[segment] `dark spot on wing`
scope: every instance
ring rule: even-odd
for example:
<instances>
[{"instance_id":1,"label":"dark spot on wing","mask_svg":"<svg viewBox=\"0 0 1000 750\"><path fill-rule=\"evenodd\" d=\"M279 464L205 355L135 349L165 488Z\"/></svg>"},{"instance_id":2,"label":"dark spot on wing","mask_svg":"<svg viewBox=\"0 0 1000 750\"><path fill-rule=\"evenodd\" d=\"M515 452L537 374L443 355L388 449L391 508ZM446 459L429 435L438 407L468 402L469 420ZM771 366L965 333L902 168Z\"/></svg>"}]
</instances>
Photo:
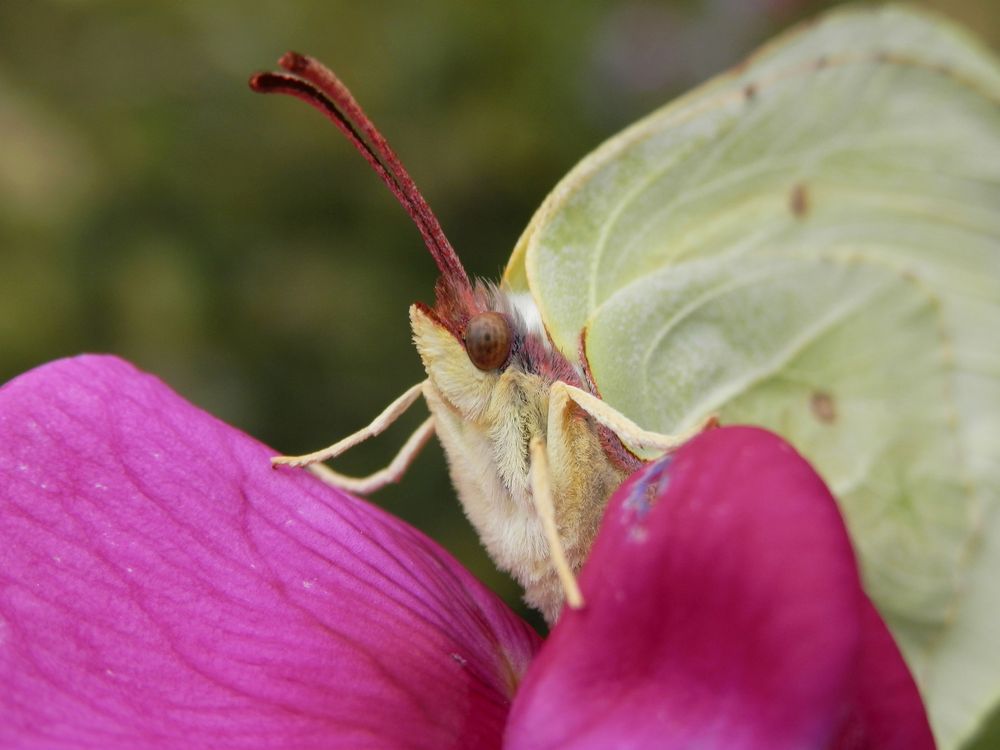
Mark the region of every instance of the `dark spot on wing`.
<instances>
[{"instance_id":1,"label":"dark spot on wing","mask_svg":"<svg viewBox=\"0 0 1000 750\"><path fill-rule=\"evenodd\" d=\"M810 401L810 408L814 416L821 422L828 424L832 424L837 420L836 405L834 398L830 393L823 391L817 391L812 394Z\"/></svg>"},{"instance_id":2,"label":"dark spot on wing","mask_svg":"<svg viewBox=\"0 0 1000 750\"><path fill-rule=\"evenodd\" d=\"M757 93L757 88L756 84L752 83L748 83L744 88L743 93L746 101L752 101L756 97Z\"/></svg>"},{"instance_id":3,"label":"dark spot on wing","mask_svg":"<svg viewBox=\"0 0 1000 750\"><path fill-rule=\"evenodd\" d=\"M792 189L789 198L789 207L793 215L797 218L804 218L810 210L810 200L808 190L805 184L801 183L797 183Z\"/></svg>"}]
</instances>

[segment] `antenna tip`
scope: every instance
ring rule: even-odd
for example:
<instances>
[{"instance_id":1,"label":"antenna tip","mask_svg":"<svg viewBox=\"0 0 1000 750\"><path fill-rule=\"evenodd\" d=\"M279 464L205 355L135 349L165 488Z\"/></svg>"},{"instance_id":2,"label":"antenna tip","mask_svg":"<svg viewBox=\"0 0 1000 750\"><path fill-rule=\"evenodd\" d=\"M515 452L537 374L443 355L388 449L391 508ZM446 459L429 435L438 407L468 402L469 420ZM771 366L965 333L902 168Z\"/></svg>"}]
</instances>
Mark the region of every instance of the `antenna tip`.
<instances>
[{"instance_id":1,"label":"antenna tip","mask_svg":"<svg viewBox=\"0 0 1000 750\"><path fill-rule=\"evenodd\" d=\"M276 77L273 73L262 72L253 74L249 79L248 84L251 90L258 93L269 93L274 89L276 81Z\"/></svg>"},{"instance_id":2,"label":"antenna tip","mask_svg":"<svg viewBox=\"0 0 1000 750\"><path fill-rule=\"evenodd\" d=\"M310 58L294 51L288 51L279 60L280 67L292 73L299 74L306 70L310 65Z\"/></svg>"}]
</instances>

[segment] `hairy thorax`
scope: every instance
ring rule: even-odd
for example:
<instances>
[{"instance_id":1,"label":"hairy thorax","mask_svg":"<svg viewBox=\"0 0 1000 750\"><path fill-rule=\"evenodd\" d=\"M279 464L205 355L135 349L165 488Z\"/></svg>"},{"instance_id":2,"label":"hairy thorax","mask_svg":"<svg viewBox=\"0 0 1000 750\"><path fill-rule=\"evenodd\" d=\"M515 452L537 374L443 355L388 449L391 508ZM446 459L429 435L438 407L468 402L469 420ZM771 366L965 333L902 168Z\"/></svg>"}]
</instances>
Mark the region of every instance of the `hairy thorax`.
<instances>
[{"instance_id":1,"label":"hairy thorax","mask_svg":"<svg viewBox=\"0 0 1000 750\"><path fill-rule=\"evenodd\" d=\"M450 472L464 510L497 566L510 573L525 589L525 602L541 611L549 623L555 620L561 607L563 594L550 557L542 524L533 504L529 474L529 443L537 435L546 440L557 526L570 565L575 569L581 567L595 536L607 498L625 476L604 454L593 420L572 405L561 418L557 436L549 435L549 383L535 375L508 370L497 379L489 405L478 419L470 419L445 398L430 378L424 393L436 422L438 434L446 453Z\"/></svg>"}]
</instances>

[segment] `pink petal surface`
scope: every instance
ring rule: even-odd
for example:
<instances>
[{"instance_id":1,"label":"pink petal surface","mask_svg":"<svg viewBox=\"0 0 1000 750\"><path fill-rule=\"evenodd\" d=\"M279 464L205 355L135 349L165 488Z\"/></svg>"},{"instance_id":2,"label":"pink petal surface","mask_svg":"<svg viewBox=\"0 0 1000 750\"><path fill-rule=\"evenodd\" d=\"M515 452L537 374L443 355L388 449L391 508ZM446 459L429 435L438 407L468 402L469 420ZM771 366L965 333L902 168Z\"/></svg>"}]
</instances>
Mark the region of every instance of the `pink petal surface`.
<instances>
[{"instance_id":1,"label":"pink petal surface","mask_svg":"<svg viewBox=\"0 0 1000 750\"><path fill-rule=\"evenodd\" d=\"M917 691L890 637L861 589L853 553L836 504L815 472L783 440L754 428L725 428L704 433L668 459L637 472L613 497L580 581L587 605L582 611L565 611L525 678L508 723L505 748L711 748L772 750L837 747L926 748L934 746ZM891 738L894 723L909 722Z\"/></svg>"},{"instance_id":2,"label":"pink petal surface","mask_svg":"<svg viewBox=\"0 0 1000 750\"><path fill-rule=\"evenodd\" d=\"M90 356L56 362L19 377L0 391L0 748L410 748L497 747L514 688L538 644L536 635L438 546L407 525L364 502L334 491L302 472L270 469L272 451L182 400L157 380L114 358Z\"/></svg>"},{"instance_id":3,"label":"pink petal surface","mask_svg":"<svg viewBox=\"0 0 1000 750\"><path fill-rule=\"evenodd\" d=\"M926 713L913 679L887 627L872 603L866 600L862 617L862 639L860 660L856 680L856 693L851 712L831 750L923 750L935 747Z\"/></svg>"}]
</instances>

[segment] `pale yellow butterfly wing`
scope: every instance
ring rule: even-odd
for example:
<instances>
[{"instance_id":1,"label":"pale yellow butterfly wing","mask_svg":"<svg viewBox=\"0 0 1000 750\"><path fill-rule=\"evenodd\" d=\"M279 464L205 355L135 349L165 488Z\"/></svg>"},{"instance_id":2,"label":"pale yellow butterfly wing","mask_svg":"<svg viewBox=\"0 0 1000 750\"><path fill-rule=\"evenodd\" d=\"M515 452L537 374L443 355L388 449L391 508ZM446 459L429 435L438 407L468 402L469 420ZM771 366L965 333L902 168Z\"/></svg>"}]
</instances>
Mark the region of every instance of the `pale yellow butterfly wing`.
<instances>
[{"instance_id":1,"label":"pale yellow butterfly wing","mask_svg":"<svg viewBox=\"0 0 1000 750\"><path fill-rule=\"evenodd\" d=\"M555 344L575 360L584 334L587 361L603 399L646 427L670 433L718 412L723 421L762 424L783 434L815 463L841 502L861 558L866 585L900 642L924 692L940 746L952 748L976 733L1000 699L1000 65L985 49L946 22L901 8L838 11L767 46L747 63L646 118L602 146L573 170L543 204L515 250L505 277L513 289L532 293Z\"/></svg>"}]
</instances>

